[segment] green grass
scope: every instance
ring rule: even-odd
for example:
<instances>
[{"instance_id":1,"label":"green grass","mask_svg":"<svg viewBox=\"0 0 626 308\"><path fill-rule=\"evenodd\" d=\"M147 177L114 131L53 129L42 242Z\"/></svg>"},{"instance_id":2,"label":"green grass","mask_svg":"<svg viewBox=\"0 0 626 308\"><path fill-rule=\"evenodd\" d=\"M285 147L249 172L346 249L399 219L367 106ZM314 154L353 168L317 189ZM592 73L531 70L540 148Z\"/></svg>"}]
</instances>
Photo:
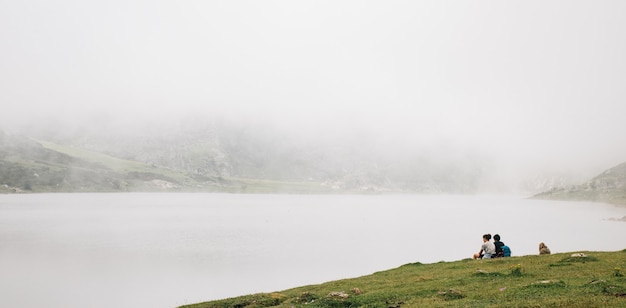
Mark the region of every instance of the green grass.
<instances>
[{"instance_id":1,"label":"green grass","mask_svg":"<svg viewBox=\"0 0 626 308\"><path fill-rule=\"evenodd\" d=\"M91 163L87 171L96 171L109 170L120 175L126 181L133 182L130 191L158 191L159 189L144 183L145 181L156 178L173 182L180 185L167 191L208 192L257 193L300 193L304 194L313 193L333 193L332 189L322 185L318 182L304 182L235 178L197 178L182 171L154 166L136 161L117 158L101 153L40 140L34 140L45 148L63 154ZM33 162L24 160L21 164L25 166L31 166ZM92 189L99 189L96 184ZM44 191L45 187L38 190Z\"/></svg>"},{"instance_id":2,"label":"green grass","mask_svg":"<svg viewBox=\"0 0 626 308\"><path fill-rule=\"evenodd\" d=\"M571 257L571 253L503 258L477 261L469 259L459 261L428 264L415 263L361 277L328 282L323 284L305 286L277 292L256 294L183 306L187 308L270 307L448 307L626 307L626 250L615 252L584 252L587 257Z\"/></svg>"},{"instance_id":3,"label":"green grass","mask_svg":"<svg viewBox=\"0 0 626 308\"><path fill-rule=\"evenodd\" d=\"M326 186L322 186L319 182L294 182L270 180L252 179L235 178L231 180L238 184L233 185L232 192L245 193L294 193L305 194L312 193L310 194L323 193L333 193L332 189Z\"/></svg>"},{"instance_id":4,"label":"green grass","mask_svg":"<svg viewBox=\"0 0 626 308\"><path fill-rule=\"evenodd\" d=\"M102 153L61 145L54 143L40 140L36 140L39 144L48 149L90 162L99 164L108 169L118 172L152 172L175 178L180 177L180 173L163 168L157 168L141 162L117 158Z\"/></svg>"}]
</instances>

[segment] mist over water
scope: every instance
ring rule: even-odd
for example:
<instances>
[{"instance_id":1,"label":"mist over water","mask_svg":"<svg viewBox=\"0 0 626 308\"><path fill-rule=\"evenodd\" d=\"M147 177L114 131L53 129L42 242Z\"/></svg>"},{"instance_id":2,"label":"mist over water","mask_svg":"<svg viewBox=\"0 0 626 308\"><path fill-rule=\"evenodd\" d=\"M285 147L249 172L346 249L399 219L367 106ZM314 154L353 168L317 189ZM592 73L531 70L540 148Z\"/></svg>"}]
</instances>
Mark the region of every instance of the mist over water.
<instances>
[{"instance_id":1,"label":"mist over water","mask_svg":"<svg viewBox=\"0 0 626 308\"><path fill-rule=\"evenodd\" d=\"M0 306L37 307L164 307L362 275L408 263L460 260L478 251L483 233L499 233L516 255L535 254L538 242L545 241L553 252L581 250L624 250L625 223L605 220L624 217L624 209L602 204L539 201L523 199L546 188L584 183L601 172L626 161L626 42L626 1L423 2L335 1L55 1L0 1L0 164L8 169L19 162L26 174L14 173L6 182L30 177L38 159L7 151L9 135L21 142L37 138L80 150L84 149L188 173L213 165L209 177L230 177L297 181L370 180L371 184L406 191L512 194L516 196L337 196L186 194L82 194L0 195ZM198 157L191 167L185 155ZM204 151L185 151L199 144Z\"/></svg>"},{"instance_id":2,"label":"mist over water","mask_svg":"<svg viewBox=\"0 0 626 308\"><path fill-rule=\"evenodd\" d=\"M96 3L7 1L0 5L0 103L5 111L0 114L0 129L30 134L39 128L50 135L89 132L105 133L115 138L146 134L158 136L171 125L196 117L200 121L217 118L255 132L273 127L277 141L308 143L331 150L336 142L366 151L372 148L393 160L395 153L406 151L428 153L429 159L455 154L443 164L465 164L467 155L477 157L490 173L489 189L496 183L507 183L498 191L515 190L509 187L521 178L561 176L576 184L626 160L624 86L626 72L623 13L626 5L619 1L606 1L599 5L582 1L566 1L511 3L429 3L356 1L300 3L273 1L261 3L246 1L241 5L196 1L157 3L139 0Z\"/></svg>"},{"instance_id":3,"label":"mist over water","mask_svg":"<svg viewBox=\"0 0 626 308\"><path fill-rule=\"evenodd\" d=\"M0 270L0 305L26 307L78 307L87 304L91 307L170 307L207 300L260 292L270 292L303 285L360 276L414 262L430 263L468 258L480 248L482 233L499 233L515 256L537 254L537 244L544 241L554 253L585 250L614 251L626 248L626 241L620 235L626 231L626 223L607 220L626 216L625 208L601 204L528 200L518 197L389 195L383 196L329 195L145 194L41 194L41 195L0 195Z\"/></svg>"}]
</instances>

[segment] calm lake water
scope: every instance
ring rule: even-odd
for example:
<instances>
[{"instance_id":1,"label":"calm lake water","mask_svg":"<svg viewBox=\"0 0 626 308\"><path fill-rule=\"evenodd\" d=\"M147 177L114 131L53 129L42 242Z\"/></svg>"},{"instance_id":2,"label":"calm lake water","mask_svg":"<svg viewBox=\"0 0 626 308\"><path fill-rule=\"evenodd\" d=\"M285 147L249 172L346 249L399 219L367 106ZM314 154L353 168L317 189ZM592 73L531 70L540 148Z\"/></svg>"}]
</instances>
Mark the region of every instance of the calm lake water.
<instances>
[{"instance_id":1,"label":"calm lake water","mask_svg":"<svg viewBox=\"0 0 626 308\"><path fill-rule=\"evenodd\" d=\"M389 195L379 196L341 195L248 195L226 194L35 194L31 195L0 195L0 307L168 307L252 293L277 291L293 287L370 274L412 262L428 263L466 259L480 249L482 233L499 233L512 250L513 256L536 254L538 243L544 241L554 253L584 250L615 251L626 248L626 222L609 220L626 216L626 208L594 203L529 200L517 197Z\"/></svg>"}]
</instances>

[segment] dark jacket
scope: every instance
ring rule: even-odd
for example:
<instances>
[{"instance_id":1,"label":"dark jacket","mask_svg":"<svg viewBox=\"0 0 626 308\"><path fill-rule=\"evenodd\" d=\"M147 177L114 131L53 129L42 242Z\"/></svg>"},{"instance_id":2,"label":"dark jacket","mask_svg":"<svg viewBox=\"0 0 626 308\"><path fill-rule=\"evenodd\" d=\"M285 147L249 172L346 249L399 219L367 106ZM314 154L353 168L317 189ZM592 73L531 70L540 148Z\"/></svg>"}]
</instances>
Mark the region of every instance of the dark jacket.
<instances>
[{"instance_id":1,"label":"dark jacket","mask_svg":"<svg viewBox=\"0 0 626 308\"><path fill-rule=\"evenodd\" d=\"M502 247L506 245L503 242L499 241L494 241L494 245L495 245L496 252L495 256L497 257L501 257L505 255L504 254Z\"/></svg>"}]
</instances>

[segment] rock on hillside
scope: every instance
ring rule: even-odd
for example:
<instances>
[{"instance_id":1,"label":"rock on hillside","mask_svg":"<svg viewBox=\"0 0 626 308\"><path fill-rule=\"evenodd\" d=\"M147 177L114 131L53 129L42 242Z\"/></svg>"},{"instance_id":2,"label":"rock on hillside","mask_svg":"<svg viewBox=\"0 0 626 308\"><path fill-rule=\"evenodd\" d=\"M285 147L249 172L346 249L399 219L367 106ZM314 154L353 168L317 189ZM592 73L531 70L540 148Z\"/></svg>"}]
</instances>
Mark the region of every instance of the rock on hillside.
<instances>
[{"instance_id":1,"label":"rock on hillside","mask_svg":"<svg viewBox=\"0 0 626 308\"><path fill-rule=\"evenodd\" d=\"M621 205L626 205L626 162L607 170L585 183L564 188L558 188L535 195L534 197L542 199L569 200L593 201L604 202Z\"/></svg>"}]
</instances>

